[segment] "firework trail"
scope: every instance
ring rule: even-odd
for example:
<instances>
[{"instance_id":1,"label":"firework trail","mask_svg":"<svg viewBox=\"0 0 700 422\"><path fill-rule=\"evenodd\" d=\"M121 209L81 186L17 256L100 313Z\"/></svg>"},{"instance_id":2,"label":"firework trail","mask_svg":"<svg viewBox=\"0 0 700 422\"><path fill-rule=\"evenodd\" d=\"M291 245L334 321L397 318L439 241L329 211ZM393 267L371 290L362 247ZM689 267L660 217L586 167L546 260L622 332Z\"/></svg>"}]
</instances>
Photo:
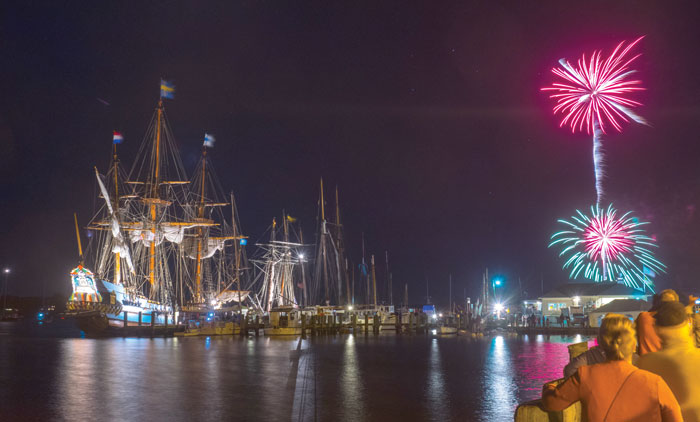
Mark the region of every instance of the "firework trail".
<instances>
[{"instance_id":1,"label":"firework trail","mask_svg":"<svg viewBox=\"0 0 700 422\"><path fill-rule=\"evenodd\" d=\"M628 212L618 218L616 211L611 204L605 210L596 205L591 207L590 216L578 210L571 220L557 220L568 228L552 235L549 247L558 246L563 247L559 255L565 259L564 268L571 268L570 277L574 279L582 274L587 278L597 282L621 279L625 285L639 289L640 285L646 286L653 291L653 283L648 276L660 272L665 272L665 265L655 258L651 248L658 247L653 239L645 234L643 226L649 223L639 221Z\"/></svg>"},{"instance_id":2,"label":"firework trail","mask_svg":"<svg viewBox=\"0 0 700 422\"><path fill-rule=\"evenodd\" d=\"M610 126L619 132L622 132L622 122L634 121L641 124L648 124L644 118L636 114L632 109L642 104L625 96L644 89L639 80L627 80L629 76L636 72L629 67L641 54L628 58L628 52L644 37L641 37L623 48L625 41L621 42L607 58L603 59L600 51L594 52L587 61L585 53L577 62L575 67L565 59L559 59L560 68L553 68L552 72L563 80L541 90L546 91L553 91L549 98L555 99L557 104L553 108L554 114L562 113L563 117L559 126L571 126L572 133L578 131L593 135L593 156L596 184L597 202L599 206L603 195L604 164L602 146L602 137Z\"/></svg>"}]
</instances>

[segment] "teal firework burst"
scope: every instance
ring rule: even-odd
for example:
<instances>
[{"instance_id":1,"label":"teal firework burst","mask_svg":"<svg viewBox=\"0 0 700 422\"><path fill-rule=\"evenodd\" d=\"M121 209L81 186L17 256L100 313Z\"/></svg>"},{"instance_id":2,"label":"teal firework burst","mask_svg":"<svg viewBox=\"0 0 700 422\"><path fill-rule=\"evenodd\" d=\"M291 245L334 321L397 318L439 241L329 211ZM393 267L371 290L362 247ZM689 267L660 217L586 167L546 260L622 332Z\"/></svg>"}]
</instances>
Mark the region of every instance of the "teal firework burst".
<instances>
[{"instance_id":1,"label":"teal firework burst","mask_svg":"<svg viewBox=\"0 0 700 422\"><path fill-rule=\"evenodd\" d=\"M643 227L648 222L641 222L629 212L618 218L616 211L611 204L605 210L596 205L591 207L590 216L578 210L571 220L557 220L568 228L552 235L549 247L557 246L562 248L559 256L564 259L563 269L570 269L570 278L575 279L581 276L596 282L611 281L619 281L628 286L641 290L646 286L653 291L653 282L650 276L660 272L665 272L665 265L655 258L652 249L658 247L654 239L646 235Z\"/></svg>"}]
</instances>

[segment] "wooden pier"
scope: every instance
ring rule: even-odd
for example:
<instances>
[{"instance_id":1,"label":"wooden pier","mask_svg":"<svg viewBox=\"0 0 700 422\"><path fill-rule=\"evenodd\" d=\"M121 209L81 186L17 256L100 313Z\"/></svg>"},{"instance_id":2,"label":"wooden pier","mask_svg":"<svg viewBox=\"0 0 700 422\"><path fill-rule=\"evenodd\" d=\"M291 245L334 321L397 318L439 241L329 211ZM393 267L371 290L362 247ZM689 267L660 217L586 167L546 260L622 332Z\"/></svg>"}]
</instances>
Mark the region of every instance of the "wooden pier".
<instances>
[{"instance_id":1,"label":"wooden pier","mask_svg":"<svg viewBox=\"0 0 700 422\"><path fill-rule=\"evenodd\" d=\"M598 328L594 327L584 327L578 326L560 327L554 326L546 327L527 327L522 326L518 327L507 327L506 329L509 331L515 332L520 335L526 334L527 335L557 335L570 336L579 334L589 336L596 336L598 333Z\"/></svg>"}]
</instances>

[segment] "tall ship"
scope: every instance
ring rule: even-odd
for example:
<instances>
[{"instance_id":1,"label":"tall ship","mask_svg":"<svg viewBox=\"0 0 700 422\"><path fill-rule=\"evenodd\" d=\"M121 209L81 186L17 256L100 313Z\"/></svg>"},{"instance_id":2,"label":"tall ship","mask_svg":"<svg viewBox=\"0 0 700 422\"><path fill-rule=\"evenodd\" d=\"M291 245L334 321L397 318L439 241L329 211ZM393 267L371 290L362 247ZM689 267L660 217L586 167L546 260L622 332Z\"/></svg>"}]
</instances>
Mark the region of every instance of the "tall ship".
<instances>
[{"instance_id":1,"label":"tall ship","mask_svg":"<svg viewBox=\"0 0 700 422\"><path fill-rule=\"evenodd\" d=\"M248 298L250 290L243 290L243 286L248 286L248 262L245 249L248 238L241 233L234 193L225 194L216 175L208 150L214 146L214 137L206 133L201 155L190 183L190 199L187 206L187 214L191 216L190 220L202 223L186 236L181 246L182 252L185 259L185 270L191 283L182 285L178 297L182 299L178 306L190 316L203 313L225 316L235 312L240 312L243 304Z\"/></svg>"},{"instance_id":2,"label":"tall ship","mask_svg":"<svg viewBox=\"0 0 700 422\"><path fill-rule=\"evenodd\" d=\"M208 283L212 278L230 274L230 260L223 259L218 273L204 262L223 250L226 241L241 238L230 225L223 226L207 211L222 204L210 202L203 187L206 182L206 168L201 169L202 180L195 178L201 189L193 189L186 173L165 114L164 98L172 98L173 87L166 82L161 82L161 96L131 169L127 172L122 166L117 153L117 146L121 141L121 135L114 133L111 167L102 175L95 167L99 207L86 227L89 239L84 258L80 244L80 233L76 224L81 259L80 265L71 272L73 292L67 304L67 315L75 318L80 329L88 335L106 335L132 325L171 326L178 323L183 310L203 310L214 305L214 292L222 293L227 282ZM207 139L202 153L205 160Z\"/></svg>"}]
</instances>

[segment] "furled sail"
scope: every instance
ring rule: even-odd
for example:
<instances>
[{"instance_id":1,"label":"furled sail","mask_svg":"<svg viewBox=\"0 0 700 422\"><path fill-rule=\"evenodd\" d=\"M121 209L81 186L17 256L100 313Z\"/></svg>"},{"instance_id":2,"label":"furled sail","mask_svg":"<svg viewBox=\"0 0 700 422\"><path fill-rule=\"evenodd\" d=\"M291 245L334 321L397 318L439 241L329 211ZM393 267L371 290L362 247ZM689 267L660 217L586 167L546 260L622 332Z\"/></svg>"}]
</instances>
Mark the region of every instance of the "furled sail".
<instances>
[{"instance_id":1,"label":"furled sail","mask_svg":"<svg viewBox=\"0 0 700 422\"><path fill-rule=\"evenodd\" d=\"M201 241L200 259L204 259L211 258L216 252L224 248L226 239L219 239L209 238ZM194 239L187 239L184 245L186 256L192 259L197 259L198 240Z\"/></svg>"},{"instance_id":2,"label":"furled sail","mask_svg":"<svg viewBox=\"0 0 700 422\"><path fill-rule=\"evenodd\" d=\"M142 242L144 246L149 247L154 240L156 246L160 245L165 240L172 243L179 244L183 242L186 229L207 225L209 224L202 224L194 223L182 226L161 226L156 229L155 233L150 229L148 228L148 224L139 223L129 232L129 236L131 243Z\"/></svg>"},{"instance_id":3,"label":"furled sail","mask_svg":"<svg viewBox=\"0 0 700 422\"><path fill-rule=\"evenodd\" d=\"M105 201L110 214L111 222L110 226L111 226L112 235L114 240L114 245L112 251L113 253L117 253L126 260L128 267L133 274L135 271L127 243L125 241L121 233L119 223L111 203L109 195L96 167L95 169L96 177L103 197Z\"/></svg>"}]
</instances>

